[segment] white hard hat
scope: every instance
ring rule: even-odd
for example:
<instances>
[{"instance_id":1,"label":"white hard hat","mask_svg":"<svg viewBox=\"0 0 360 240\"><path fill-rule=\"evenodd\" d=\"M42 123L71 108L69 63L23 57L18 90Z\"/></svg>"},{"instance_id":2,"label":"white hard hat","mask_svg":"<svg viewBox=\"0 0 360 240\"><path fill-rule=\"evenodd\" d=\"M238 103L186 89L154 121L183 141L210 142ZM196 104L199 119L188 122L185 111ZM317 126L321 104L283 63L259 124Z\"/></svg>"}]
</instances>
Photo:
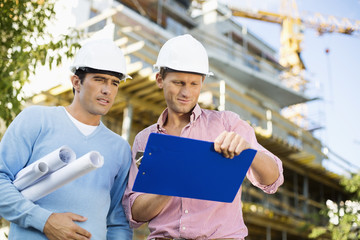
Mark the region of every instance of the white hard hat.
<instances>
[{"instance_id":1,"label":"white hard hat","mask_svg":"<svg viewBox=\"0 0 360 240\"><path fill-rule=\"evenodd\" d=\"M76 55L73 63L70 67L70 69L74 74L77 69L84 67L87 68L91 68L97 70L114 72L115 73L120 73L122 76L121 80L126 80L126 78L132 78L126 74L126 63L124 55L121 50L112 40L108 39L98 39L96 40L91 40L82 46Z\"/></svg>"},{"instance_id":2,"label":"white hard hat","mask_svg":"<svg viewBox=\"0 0 360 240\"><path fill-rule=\"evenodd\" d=\"M197 73L207 75L213 75L213 73L209 72L208 56L206 51L203 45L197 40L189 34L179 36L169 39L162 47L158 55L157 61L154 65L155 68L160 69L161 67L165 67L170 68L174 70L180 71Z\"/></svg>"}]
</instances>

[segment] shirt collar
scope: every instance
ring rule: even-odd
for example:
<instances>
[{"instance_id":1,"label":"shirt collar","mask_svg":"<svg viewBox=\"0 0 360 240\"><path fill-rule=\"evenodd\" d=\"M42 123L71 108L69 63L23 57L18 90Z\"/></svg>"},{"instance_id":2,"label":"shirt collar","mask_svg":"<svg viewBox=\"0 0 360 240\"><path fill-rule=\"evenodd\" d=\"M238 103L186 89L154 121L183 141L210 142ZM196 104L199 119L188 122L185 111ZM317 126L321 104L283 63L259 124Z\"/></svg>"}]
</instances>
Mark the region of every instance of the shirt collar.
<instances>
[{"instance_id":1,"label":"shirt collar","mask_svg":"<svg viewBox=\"0 0 360 240\"><path fill-rule=\"evenodd\" d=\"M192 123L198 119L202 112L200 107L197 103L193 110L192 115L190 117L190 123Z\"/></svg>"},{"instance_id":2,"label":"shirt collar","mask_svg":"<svg viewBox=\"0 0 360 240\"><path fill-rule=\"evenodd\" d=\"M166 108L162 113L159 118L157 122L157 128L159 132L164 132L164 127L163 127L166 121L168 114L168 108ZM190 122L191 124L198 119L202 112L200 107L197 103L196 105L192 111L192 113L190 117Z\"/></svg>"}]
</instances>

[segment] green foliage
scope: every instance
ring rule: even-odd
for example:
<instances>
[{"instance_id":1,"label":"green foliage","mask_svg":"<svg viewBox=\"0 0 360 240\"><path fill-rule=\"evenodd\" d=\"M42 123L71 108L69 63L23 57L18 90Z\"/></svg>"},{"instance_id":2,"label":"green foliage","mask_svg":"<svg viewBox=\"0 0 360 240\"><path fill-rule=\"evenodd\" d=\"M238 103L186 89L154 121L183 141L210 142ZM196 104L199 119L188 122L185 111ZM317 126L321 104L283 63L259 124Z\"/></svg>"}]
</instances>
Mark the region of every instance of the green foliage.
<instances>
[{"instance_id":1,"label":"green foliage","mask_svg":"<svg viewBox=\"0 0 360 240\"><path fill-rule=\"evenodd\" d=\"M346 191L354 195L355 200L359 200L360 198L360 173L356 174L352 174L351 178L343 178L341 181L341 185L343 185L344 186Z\"/></svg>"},{"instance_id":2,"label":"green foliage","mask_svg":"<svg viewBox=\"0 0 360 240\"><path fill-rule=\"evenodd\" d=\"M21 110L21 105L25 98L21 94L24 83L28 81L29 75L35 73L36 67L39 63L43 65L48 62L51 69L54 63L57 65L61 64L61 60L63 56L72 57L77 49L81 46L73 41L79 37L79 32L74 31L69 35L61 35L56 41L46 28L51 21L55 16L54 6L56 0L32 0L28 1L22 0L2 0L0 3L0 97L0 116L8 126L12 120Z\"/></svg>"},{"instance_id":3,"label":"green foliage","mask_svg":"<svg viewBox=\"0 0 360 240\"><path fill-rule=\"evenodd\" d=\"M318 228L314 228L311 233L310 232L309 238L317 238L317 237L322 235L326 233L327 233L327 228L323 227L316 227Z\"/></svg>"},{"instance_id":4,"label":"green foliage","mask_svg":"<svg viewBox=\"0 0 360 240\"><path fill-rule=\"evenodd\" d=\"M340 183L344 187L347 192L351 194L352 198L348 200L340 202L338 204L328 200L327 205L328 209L320 214L329 217L329 221L327 226L323 227L317 227L313 228L309 236L311 238L321 239L319 237L326 235L331 236L332 240L360 240L360 173L354 174L349 178L343 177Z\"/></svg>"}]
</instances>

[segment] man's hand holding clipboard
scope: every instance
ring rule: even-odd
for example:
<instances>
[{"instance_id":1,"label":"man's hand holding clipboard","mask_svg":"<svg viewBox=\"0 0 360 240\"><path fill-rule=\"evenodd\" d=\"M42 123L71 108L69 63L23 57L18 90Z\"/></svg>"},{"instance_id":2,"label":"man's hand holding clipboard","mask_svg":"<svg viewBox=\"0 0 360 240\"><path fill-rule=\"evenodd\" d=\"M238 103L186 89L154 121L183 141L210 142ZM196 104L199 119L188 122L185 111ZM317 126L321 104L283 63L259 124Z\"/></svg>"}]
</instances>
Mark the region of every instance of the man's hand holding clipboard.
<instances>
[{"instance_id":1,"label":"man's hand holding clipboard","mask_svg":"<svg viewBox=\"0 0 360 240\"><path fill-rule=\"evenodd\" d=\"M142 157L140 152L134 158L142 161L134 184L133 191L156 194L191 198L224 202L232 202L236 195L241 185L257 151L252 149L246 149L232 159L226 158L214 150L214 143L162 134L152 133L149 137L145 151Z\"/></svg>"}]
</instances>

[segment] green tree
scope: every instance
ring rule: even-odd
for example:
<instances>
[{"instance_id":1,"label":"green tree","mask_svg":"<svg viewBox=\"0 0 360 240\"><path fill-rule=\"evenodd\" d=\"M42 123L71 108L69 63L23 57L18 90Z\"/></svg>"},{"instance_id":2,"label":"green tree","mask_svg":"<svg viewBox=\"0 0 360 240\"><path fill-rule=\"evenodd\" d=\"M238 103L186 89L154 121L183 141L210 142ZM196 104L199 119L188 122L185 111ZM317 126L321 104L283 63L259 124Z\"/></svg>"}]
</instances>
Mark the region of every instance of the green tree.
<instances>
[{"instance_id":1,"label":"green tree","mask_svg":"<svg viewBox=\"0 0 360 240\"><path fill-rule=\"evenodd\" d=\"M328 208L321 213L324 215L330 218L327 226L323 227L317 227L313 229L309 236L311 238L322 239L321 237L325 235L330 236L332 240L360 240L360 172L356 174L352 174L351 178L343 177L340 183L345 189L349 193L351 194L352 198L348 200L343 201L338 204L331 201L326 203Z\"/></svg>"},{"instance_id":2,"label":"green tree","mask_svg":"<svg viewBox=\"0 0 360 240\"><path fill-rule=\"evenodd\" d=\"M68 35L63 35L59 36L55 39L48 31L46 27L52 22L55 16L55 0L1 0L0 3L0 97L0 117L7 126L21 110L21 105L25 99L21 94L24 83L28 81L29 75L35 73L36 67L39 63L43 65L47 62L50 67L54 64L59 65L63 56L72 57L80 44L73 42L79 37L79 33L74 30L70 31Z\"/></svg>"}]
</instances>

